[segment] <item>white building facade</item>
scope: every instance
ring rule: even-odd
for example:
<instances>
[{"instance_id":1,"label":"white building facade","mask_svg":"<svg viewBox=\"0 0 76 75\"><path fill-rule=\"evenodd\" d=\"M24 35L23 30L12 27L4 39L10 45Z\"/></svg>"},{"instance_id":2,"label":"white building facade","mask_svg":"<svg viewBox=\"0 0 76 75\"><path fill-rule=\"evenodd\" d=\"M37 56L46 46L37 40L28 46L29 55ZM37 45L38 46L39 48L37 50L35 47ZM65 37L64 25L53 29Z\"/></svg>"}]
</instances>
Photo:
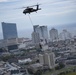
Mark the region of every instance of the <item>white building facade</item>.
<instances>
[{"instance_id":1,"label":"white building facade","mask_svg":"<svg viewBox=\"0 0 76 75\"><path fill-rule=\"evenodd\" d=\"M58 30L54 28L53 28L49 31L50 37L50 41L53 41L51 42L56 41L58 40Z\"/></svg>"},{"instance_id":2,"label":"white building facade","mask_svg":"<svg viewBox=\"0 0 76 75\"><path fill-rule=\"evenodd\" d=\"M71 33L66 30L63 30L59 35L59 40L62 40L71 39L72 37Z\"/></svg>"}]
</instances>

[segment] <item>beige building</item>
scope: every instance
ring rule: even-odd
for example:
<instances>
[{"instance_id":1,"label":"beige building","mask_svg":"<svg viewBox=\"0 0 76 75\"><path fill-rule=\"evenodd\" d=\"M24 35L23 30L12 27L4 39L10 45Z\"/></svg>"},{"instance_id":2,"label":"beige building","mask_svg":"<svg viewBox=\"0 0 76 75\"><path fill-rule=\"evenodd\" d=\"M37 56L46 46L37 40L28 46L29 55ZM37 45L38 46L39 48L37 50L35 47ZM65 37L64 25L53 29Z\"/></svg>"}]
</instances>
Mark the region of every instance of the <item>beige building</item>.
<instances>
[{"instance_id":1,"label":"beige building","mask_svg":"<svg viewBox=\"0 0 76 75\"><path fill-rule=\"evenodd\" d=\"M51 69L55 67L55 56L53 52L49 53L45 53L42 55L43 54L39 54L39 58L40 64L45 65L46 65Z\"/></svg>"},{"instance_id":2,"label":"beige building","mask_svg":"<svg viewBox=\"0 0 76 75\"><path fill-rule=\"evenodd\" d=\"M39 53L39 58L40 64L44 65L44 55L40 54Z\"/></svg>"}]
</instances>

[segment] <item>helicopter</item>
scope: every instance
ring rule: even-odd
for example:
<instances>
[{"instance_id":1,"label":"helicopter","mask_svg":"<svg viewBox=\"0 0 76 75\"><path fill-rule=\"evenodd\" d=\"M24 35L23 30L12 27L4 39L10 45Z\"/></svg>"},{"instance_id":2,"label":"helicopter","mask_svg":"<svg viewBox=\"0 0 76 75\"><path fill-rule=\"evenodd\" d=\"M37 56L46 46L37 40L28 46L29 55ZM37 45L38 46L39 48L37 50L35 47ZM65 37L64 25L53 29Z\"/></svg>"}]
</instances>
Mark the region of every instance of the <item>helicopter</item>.
<instances>
[{"instance_id":1,"label":"helicopter","mask_svg":"<svg viewBox=\"0 0 76 75\"><path fill-rule=\"evenodd\" d=\"M25 7L22 8L26 8L23 12L26 16L27 12L29 14L33 12L37 12L37 11L42 9L40 7L39 9L39 5L41 4L38 4L36 5ZM36 6L36 8L32 8L35 6Z\"/></svg>"}]
</instances>

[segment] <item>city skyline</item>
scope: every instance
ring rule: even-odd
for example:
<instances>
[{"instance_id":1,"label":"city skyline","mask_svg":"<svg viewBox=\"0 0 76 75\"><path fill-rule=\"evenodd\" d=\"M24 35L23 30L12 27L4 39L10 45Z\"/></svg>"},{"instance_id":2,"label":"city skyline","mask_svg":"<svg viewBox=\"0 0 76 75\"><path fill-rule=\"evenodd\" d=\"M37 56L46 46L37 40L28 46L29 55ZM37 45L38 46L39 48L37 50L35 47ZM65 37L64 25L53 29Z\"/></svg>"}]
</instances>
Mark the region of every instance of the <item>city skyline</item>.
<instances>
[{"instance_id":1,"label":"city skyline","mask_svg":"<svg viewBox=\"0 0 76 75\"><path fill-rule=\"evenodd\" d=\"M58 36L60 33L62 33L63 30L66 30L69 31L72 34L72 36L76 36L76 33L75 32L76 32L76 23L75 24L67 24L67 25L63 25L63 26L49 27L47 26L47 31L48 31L48 38L50 38L50 35L49 32L51 29L54 28L58 30ZM18 33L18 36L20 38L21 37L29 38L32 39L32 36L31 35L34 30L33 27L32 30L29 29L29 30L26 30L26 34L28 32L30 33L29 36L25 36L24 34L25 34L25 31L23 30L23 32L21 33L21 36L19 35L19 33ZM2 35L2 36L0 36L0 39L3 39L3 32L0 35ZM11 23L9 23L10 25ZM45 25L42 25L45 26ZM17 29L18 29L18 28ZM18 32L18 31L17 32ZM27 34L26 35L27 35Z\"/></svg>"},{"instance_id":2,"label":"city skyline","mask_svg":"<svg viewBox=\"0 0 76 75\"><path fill-rule=\"evenodd\" d=\"M38 0L37 1L31 0L32 1L25 0L27 1L23 0L19 1L21 0L0 0L0 8L1 6L0 11L0 35L2 36L1 22L14 23L18 24L17 25L19 36L28 37L32 36L30 35L32 34L30 34L32 30L33 32L33 27L28 16L28 15L29 14L25 15L22 13L24 9L18 9L16 8L20 8L24 6L26 7L27 6L34 5L38 3L43 5L39 5L41 6L39 7L43 9L41 10L36 13L35 12L31 14L30 15L31 18L34 25L46 25L51 28L52 27L56 28L56 27L60 25L61 26L65 26L63 25L69 24L76 23L76 13L75 15L76 11L75 9L76 7L76 1L74 0L70 1L72 0L50 0L52 1L47 0L43 1L45 0L40 1ZM29 32L27 35L28 30ZM67 26L66 30L68 28ZM23 36L24 34L26 36ZM2 38L1 36L0 38ZM23 32L23 35L22 34Z\"/></svg>"}]
</instances>

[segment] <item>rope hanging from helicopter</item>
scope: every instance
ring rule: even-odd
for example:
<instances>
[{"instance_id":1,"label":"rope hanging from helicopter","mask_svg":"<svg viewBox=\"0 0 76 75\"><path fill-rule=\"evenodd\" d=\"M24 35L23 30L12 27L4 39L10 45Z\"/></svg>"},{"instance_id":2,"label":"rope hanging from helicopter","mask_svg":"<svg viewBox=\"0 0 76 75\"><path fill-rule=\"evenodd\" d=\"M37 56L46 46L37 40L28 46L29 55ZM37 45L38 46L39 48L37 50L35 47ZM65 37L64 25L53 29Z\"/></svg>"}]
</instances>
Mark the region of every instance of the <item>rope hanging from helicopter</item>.
<instances>
[{"instance_id":1,"label":"rope hanging from helicopter","mask_svg":"<svg viewBox=\"0 0 76 75\"><path fill-rule=\"evenodd\" d=\"M29 14L28 15L28 16L33 27L33 22Z\"/></svg>"}]
</instances>

